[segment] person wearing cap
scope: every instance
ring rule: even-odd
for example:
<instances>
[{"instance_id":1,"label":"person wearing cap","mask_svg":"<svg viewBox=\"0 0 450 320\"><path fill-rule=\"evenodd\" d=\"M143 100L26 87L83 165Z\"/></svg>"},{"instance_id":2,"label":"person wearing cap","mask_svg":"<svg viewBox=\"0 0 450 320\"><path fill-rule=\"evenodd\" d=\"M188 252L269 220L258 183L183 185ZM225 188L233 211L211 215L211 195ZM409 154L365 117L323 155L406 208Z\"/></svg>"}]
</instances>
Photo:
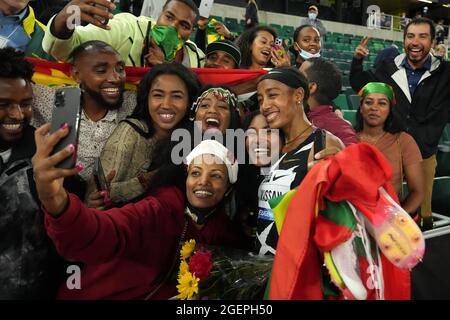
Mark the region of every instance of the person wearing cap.
<instances>
[{"instance_id":1,"label":"person wearing cap","mask_svg":"<svg viewBox=\"0 0 450 320\"><path fill-rule=\"evenodd\" d=\"M321 58L312 58L303 62L299 70L304 74L308 81L310 94L308 100L308 107L307 116L315 126L326 130L342 140L345 145L348 146L359 142L354 129L351 125L341 118L333 111L332 102L338 95L341 90L342 80L341 72L335 63Z\"/></svg>"},{"instance_id":2,"label":"person wearing cap","mask_svg":"<svg viewBox=\"0 0 450 320\"><path fill-rule=\"evenodd\" d=\"M410 215L415 216L423 200L424 194L424 187L422 165L422 157L418 146L412 136L405 132L394 130L392 126L393 116L393 108L395 108L395 96L392 87L387 84L379 82L370 82L361 89L359 93L361 100L359 108L356 115L356 128L357 134L361 141L372 145L382 152L391 165L393 174L392 175L391 181L405 211L407 211ZM407 196L402 183L405 178L408 189Z\"/></svg>"},{"instance_id":3,"label":"person wearing cap","mask_svg":"<svg viewBox=\"0 0 450 320\"><path fill-rule=\"evenodd\" d=\"M274 220L274 216L269 204L269 200L280 196L298 187L305 176L311 163L336 153L344 148L343 143L335 136L321 129L314 127L307 118L304 109L304 104L308 99L309 95L308 82L298 69L291 67L273 69L260 78L257 88L257 94L260 110L266 119L270 129L278 129L284 138L284 142L279 159L270 169L269 175L264 179L259 188L259 210L257 222L257 233L256 250L260 255L269 254L275 254L278 237L278 233ZM315 144L315 139L323 141Z\"/></svg>"},{"instance_id":4,"label":"person wearing cap","mask_svg":"<svg viewBox=\"0 0 450 320\"><path fill-rule=\"evenodd\" d=\"M313 5L311 5L308 9L308 18L303 19L300 24L300 26L305 25L309 25L313 26L320 32L320 36L323 37L327 33L326 29L323 24L319 19L317 19L319 11L317 6Z\"/></svg>"},{"instance_id":5,"label":"person wearing cap","mask_svg":"<svg viewBox=\"0 0 450 320\"><path fill-rule=\"evenodd\" d=\"M235 69L239 69L241 59L241 55L240 50L234 43L228 40L218 40L208 45L206 49L206 59L205 68L212 68Z\"/></svg>"},{"instance_id":6,"label":"person wearing cap","mask_svg":"<svg viewBox=\"0 0 450 320\"><path fill-rule=\"evenodd\" d=\"M44 209L47 232L55 244L60 255L70 260L83 262L81 290L69 290L65 284L60 288L59 299L166 299L176 294L176 283L171 276L175 272L179 254L179 245L190 239L194 239L199 243L240 248L246 242L237 225L232 223L226 213L226 207L238 174L238 164L226 147L214 140L203 141L186 156L183 164L176 166L177 174L162 173L158 178L159 186L144 199L136 203L104 211L87 208L76 196L66 192L62 186L63 178L77 173L76 169L58 169L54 165L74 152L67 148L50 157L50 152L58 141L68 134L69 129L62 129L48 136L50 125L45 125L36 130L37 150L33 160L37 190Z\"/></svg>"}]
</instances>

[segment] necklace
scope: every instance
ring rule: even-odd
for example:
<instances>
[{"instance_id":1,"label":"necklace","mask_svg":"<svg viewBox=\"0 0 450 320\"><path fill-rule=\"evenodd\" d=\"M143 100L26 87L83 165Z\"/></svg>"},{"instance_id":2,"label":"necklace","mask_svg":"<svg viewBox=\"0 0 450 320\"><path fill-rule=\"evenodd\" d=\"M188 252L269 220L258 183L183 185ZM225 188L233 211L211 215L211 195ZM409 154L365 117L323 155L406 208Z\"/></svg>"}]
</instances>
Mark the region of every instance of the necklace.
<instances>
[{"instance_id":1,"label":"necklace","mask_svg":"<svg viewBox=\"0 0 450 320\"><path fill-rule=\"evenodd\" d=\"M301 132L301 133L291 140L287 142L285 142L285 145L289 144L295 141L303 135L306 131L312 127L312 124L311 124L306 128Z\"/></svg>"},{"instance_id":2,"label":"necklace","mask_svg":"<svg viewBox=\"0 0 450 320\"><path fill-rule=\"evenodd\" d=\"M385 132L379 136L374 138L366 135L362 134L359 135L360 139L368 143L374 145L372 146L376 146L379 141L385 136L387 132Z\"/></svg>"}]
</instances>

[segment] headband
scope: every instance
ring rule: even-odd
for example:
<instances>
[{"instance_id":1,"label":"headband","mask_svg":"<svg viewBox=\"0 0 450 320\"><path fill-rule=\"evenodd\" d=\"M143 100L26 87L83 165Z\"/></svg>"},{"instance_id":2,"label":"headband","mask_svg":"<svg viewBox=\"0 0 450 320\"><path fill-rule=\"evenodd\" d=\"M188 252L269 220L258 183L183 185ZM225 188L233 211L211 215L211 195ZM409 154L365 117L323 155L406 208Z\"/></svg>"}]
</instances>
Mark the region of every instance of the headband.
<instances>
[{"instance_id":1,"label":"headband","mask_svg":"<svg viewBox=\"0 0 450 320\"><path fill-rule=\"evenodd\" d=\"M210 154L215 156L221 160L225 164L227 168L228 176L230 183L233 184L237 181L238 173L238 164L231 152L224 146L220 143L214 140L204 140L194 148L186 157L186 164L189 166L192 161L197 157L204 154Z\"/></svg>"},{"instance_id":2,"label":"headband","mask_svg":"<svg viewBox=\"0 0 450 320\"><path fill-rule=\"evenodd\" d=\"M379 82L371 82L367 84L359 91L358 95L362 98L366 96L371 93L380 93L386 95L390 101L392 106L395 106L396 102L395 95L393 90L391 86L385 83Z\"/></svg>"},{"instance_id":3,"label":"headband","mask_svg":"<svg viewBox=\"0 0 450 320\"><path fill-rule=\"evenodd\" d=\"M259 82L269 79L275 80L280 82L286 85L291 88L296 89L301 87L306 90L307 85L303 79L299 76L299 72L297 70L290 68L274 68L266 74L260 78Z\"/></svg>"}]
</instances>

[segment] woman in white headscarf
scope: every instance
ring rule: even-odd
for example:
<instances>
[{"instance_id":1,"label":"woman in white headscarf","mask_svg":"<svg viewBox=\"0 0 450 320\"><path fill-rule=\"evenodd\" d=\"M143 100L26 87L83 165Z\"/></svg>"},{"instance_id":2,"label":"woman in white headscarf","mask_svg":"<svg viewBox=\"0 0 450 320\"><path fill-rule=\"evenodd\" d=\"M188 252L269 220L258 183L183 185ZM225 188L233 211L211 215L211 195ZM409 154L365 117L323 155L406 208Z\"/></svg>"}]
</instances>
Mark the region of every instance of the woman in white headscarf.
<instances>
[{"instance_id":1,"label":"woman in white headscarf","mask_svg":"<svg viewBox=\"0 0 450 320\"><path fill-rule=\"evenodd\" d=\"M78 169L60 169L56 167L59 162L72 154L75 148L71 146L51 156L52 149L60 139L68 134L67 127L48 136L50 125L44 125L35 132L37 151L33 159L34 171L38 193L45 212L46 228L60 255L71 261L80 261L84 263L80 290L69 290L65 284L60 288L59 299L166 299L176 294L175 284L171 276L179 259L179 249L186 239L192 239L205 244L236 247L240 247L245 241L239 230L226 215L224 208L237 177L238 171L238 164L223 145L213 140L204 140L185 157L185 166L178 166L184 173L182 183L174 183L168 179L141 201L123 207L104 211L88 208L75 196L67 192L63 187L64 177L76 174Z\"/></svg>"}]
</instances>

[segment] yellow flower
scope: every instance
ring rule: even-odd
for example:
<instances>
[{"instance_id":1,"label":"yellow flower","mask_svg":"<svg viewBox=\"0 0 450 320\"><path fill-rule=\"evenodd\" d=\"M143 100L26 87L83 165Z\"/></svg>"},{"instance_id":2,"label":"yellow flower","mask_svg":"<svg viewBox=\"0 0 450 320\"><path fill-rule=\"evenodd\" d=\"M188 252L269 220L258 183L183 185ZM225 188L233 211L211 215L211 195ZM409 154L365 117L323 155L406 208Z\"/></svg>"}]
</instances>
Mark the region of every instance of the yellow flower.
<instances>
[{"instance_id":1,"label":"yellow flower","mask_svg":"<svg viewBox=\"0 0 450 320\"><path fill-rule=\"evenodd\" d=\"M190 240L185 242L185 243L180 251L181 259L184 259L182 260L189 258L193 251L195 247L196 243L194 239L192 239Z\"/></svg>"},{"instance_id":2,"label":"yellow flower","mask_svg":"<svg viewBox=\"0 0 450 320\"><path fill-rule=\"evenodd\" d=\"M179 277L178 281L179 285L177 285L178 293L179 291L178 297L181 301L182 300L190 299L193 295L198 293L198 286L199 278L195 277L196 276L189 272L185 273Z\"/></svg>"},{"instance_id":3,"label":"yellow flower","mask_svg":"<svg viewBox=\"0 0 450 320\"><path fill-rule=\"evenodd\" d=\"M179 268L179 274L178 276L180 277L186 273L187 272L189 272L189 267L188 263L184 260L181 260Z\"/></svg>"}]
</instances>

